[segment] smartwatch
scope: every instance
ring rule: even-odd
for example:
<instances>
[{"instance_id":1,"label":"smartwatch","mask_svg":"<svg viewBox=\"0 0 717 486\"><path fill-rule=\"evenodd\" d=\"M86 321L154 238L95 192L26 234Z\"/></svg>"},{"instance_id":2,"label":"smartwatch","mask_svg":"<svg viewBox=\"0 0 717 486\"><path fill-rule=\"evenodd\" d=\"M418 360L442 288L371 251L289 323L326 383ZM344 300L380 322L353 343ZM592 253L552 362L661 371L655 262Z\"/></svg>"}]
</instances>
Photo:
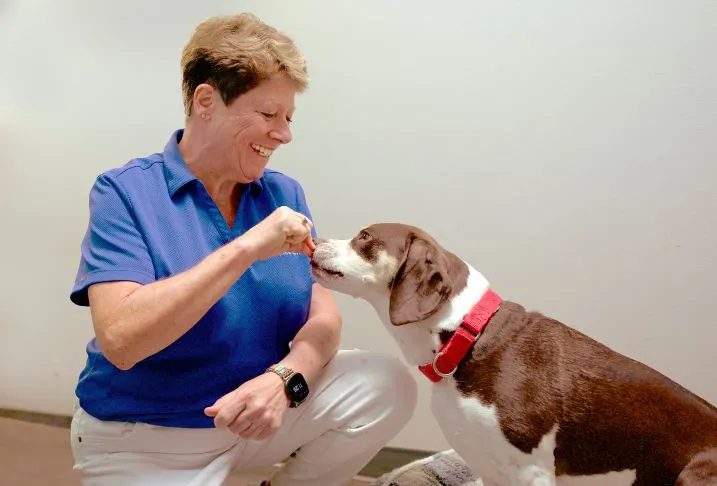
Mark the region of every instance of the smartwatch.
<instances>
[{"instance_id":1,"label":"smartwatch","mask_svg":"<svg viewBox=\"0 0 717 486\"><path fill-rule=\"evenodd\" d=\"M295 408L305 401L309 394L309 388L307 383L302 374L284 366L281 364L276 364L266 369L267 372L272 372L281 377L285 385L285 390L290 402L290 408Z\"/></svg>"}]
</instances>

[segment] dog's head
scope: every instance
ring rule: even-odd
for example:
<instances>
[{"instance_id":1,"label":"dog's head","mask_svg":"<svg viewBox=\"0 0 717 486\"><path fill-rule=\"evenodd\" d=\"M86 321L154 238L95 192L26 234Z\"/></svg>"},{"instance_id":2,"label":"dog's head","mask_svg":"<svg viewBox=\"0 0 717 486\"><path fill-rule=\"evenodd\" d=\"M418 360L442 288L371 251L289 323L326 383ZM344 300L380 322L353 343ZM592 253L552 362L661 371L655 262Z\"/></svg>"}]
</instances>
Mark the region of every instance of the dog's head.
<instances>
[{"instance_id":1,"label":"dog's head","mask_svg":"<svg viewBox=\"0 0 717 486\"><path fill-rule=\"evenodd\" d=\"M435 314L450 297L465 287L468 271L465 264L453 254L444 249L426 232L413 226L394 223L381 223L362 228L351 240L316 239L316 248L312 260L312 272L316 280L326 288L371 301L380 298L388 301L388 313L391 323L396 326L421 321Z\"/></svg>"}]
</instances>

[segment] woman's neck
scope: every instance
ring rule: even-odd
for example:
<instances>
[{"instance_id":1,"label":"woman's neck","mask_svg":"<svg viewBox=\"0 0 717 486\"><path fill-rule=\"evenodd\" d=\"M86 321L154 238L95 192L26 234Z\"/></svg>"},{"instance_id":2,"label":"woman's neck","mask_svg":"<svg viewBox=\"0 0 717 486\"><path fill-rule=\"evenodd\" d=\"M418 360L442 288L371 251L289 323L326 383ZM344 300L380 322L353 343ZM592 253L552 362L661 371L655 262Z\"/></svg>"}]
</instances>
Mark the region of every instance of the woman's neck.
<instances>
[{"instance_id":1,"label":"woman's neck","mask_svg":"<svg viewBox=\"0 0 717 486\"><path fill-rule=\"evenodd\" d=\"M179 145L179 150L185 163L194 176L202 182L212 199L219 205L225 205L239 195L242 185L238 182L227 177L228 171L222 156L210 145L203 142L203 137L198 136L189 125L185 130Z\"/></svg>"}]
</instances>

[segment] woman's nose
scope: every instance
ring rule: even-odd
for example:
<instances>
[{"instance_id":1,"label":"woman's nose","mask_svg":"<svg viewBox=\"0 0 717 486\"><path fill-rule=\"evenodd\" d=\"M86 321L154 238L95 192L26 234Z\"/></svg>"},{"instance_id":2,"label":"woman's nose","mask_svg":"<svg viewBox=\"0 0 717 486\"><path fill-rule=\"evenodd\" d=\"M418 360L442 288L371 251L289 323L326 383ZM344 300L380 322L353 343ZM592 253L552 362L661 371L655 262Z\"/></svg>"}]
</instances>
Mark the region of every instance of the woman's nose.
<instances>
[{"instance_id":1,"label":"woman's nose","mask_svg":"<svg viewBox=\"0 0 717 486\"><path fill-rule=\"evenodd\" d=\"M292 135L291 130L287 122L284 125L271 131L270 133L270 137L278 141L283 144L289 144L292 140Z\"/></svg>"}]
</instances>

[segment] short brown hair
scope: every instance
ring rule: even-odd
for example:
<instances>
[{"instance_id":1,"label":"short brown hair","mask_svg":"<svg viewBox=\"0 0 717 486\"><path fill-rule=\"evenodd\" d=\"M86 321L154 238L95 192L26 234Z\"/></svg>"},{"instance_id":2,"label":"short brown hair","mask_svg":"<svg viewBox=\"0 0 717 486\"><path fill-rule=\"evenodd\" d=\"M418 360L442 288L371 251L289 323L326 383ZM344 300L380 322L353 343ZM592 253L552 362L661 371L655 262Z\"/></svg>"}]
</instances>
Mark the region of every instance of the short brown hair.
<instances>
[{"instance_id":1,"label":"short brown hair","mask_svg":"<svg viewBox=\"0 0 717 486\"><path fill-rule=\"evenodd\" d=\"M296 84L299 91L305 90L308 85L308 77L305 59L293 41L288 36L263 22L255 14L244 13L235 15L213 17L202 22L195 29L189 41L183 50L181 62L184 109L187 116L191 114L193 94L197 87L203 83L209 84L219 91L224 103L228 105L241 95L254 88L262 81L281 71L287 74Z\"/></svg>"}]
</instances>

